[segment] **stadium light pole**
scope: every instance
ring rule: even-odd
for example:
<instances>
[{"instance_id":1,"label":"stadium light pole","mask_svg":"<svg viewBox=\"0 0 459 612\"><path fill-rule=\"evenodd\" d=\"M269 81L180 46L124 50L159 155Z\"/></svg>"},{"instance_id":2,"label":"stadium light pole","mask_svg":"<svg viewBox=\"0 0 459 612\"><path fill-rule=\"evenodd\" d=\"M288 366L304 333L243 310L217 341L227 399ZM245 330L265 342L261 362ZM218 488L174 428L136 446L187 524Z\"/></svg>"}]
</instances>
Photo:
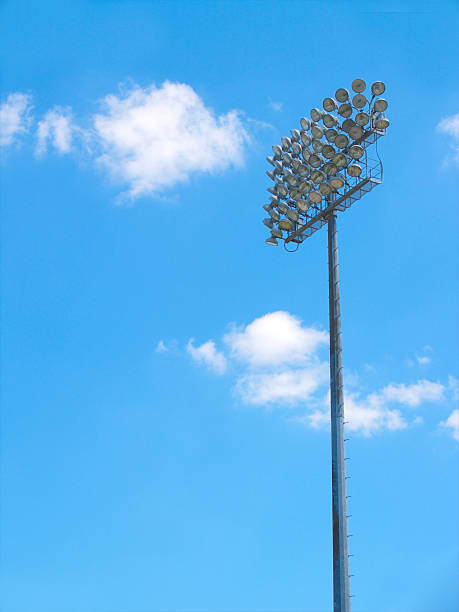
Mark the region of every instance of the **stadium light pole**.
<instances>
[{"instance_id":1,"label":"stadium light pole","mask_svg":"<svg viewBox=\"0 0 459 612\"><path fill-rule=\"evenodd\" d=\"M292 244L296 251L301 243L324 225L328 224L329 314L332 475L333 575L333 612L350 612L350 594L344 430L344 411L338 255L336 220L338 211L343 211L382 182L382 164L377 151L377 140L384 135L389 122L384 113L388 105L386 99L378 97L385 92L385 85L380 81L373 83L369 101L364 94L367 84L361 79L355 79L352 84L353 96L344 87L336 90L335 97L324 98L322 108L311 109L310 118L303 117L300 121L301 129L291 130L291 137L282 137L280 145L273 145L273 155L266 159L274 168L266 172L275 184L267 190L271 193L270 203L263 206L269 216L262 221L272 232L266 244L275 245L282 239L286 250ZM368 158L368 150L374 143L377 159Z\"/></svg>"}]
</instances>

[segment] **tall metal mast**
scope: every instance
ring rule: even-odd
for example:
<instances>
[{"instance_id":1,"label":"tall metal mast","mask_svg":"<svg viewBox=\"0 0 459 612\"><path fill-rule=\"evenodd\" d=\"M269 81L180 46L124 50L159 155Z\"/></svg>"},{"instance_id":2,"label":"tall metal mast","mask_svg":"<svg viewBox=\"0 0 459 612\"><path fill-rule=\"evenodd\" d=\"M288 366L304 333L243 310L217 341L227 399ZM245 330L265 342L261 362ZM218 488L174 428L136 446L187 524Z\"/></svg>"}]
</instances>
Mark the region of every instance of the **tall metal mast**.
<instances>
[{"instance_id":1,"label":"tall metal mast","mask_svg":"<svg viewBox=\"0 0 459 612\"><path fill-rule=\"evenodd\" d=\"M367 84L361 79L355 79L351 85L355 95L351 98L348 90L342 88L336 89L335 98L328 97L323 100L323 110L315 108L310 111L311 119L303 117L300 121L301 130L291 129L291 137L281 137L282 145L273 145L273 155L266 159L274 168L266 172L275 183L268 190L271 194L270 202L263 207L270 216L262 221L272 232L266 244L277 245L279 239L284 241L285 248L299 246L304 240L327 223L328 231L331 418L333 552L333 612L350 612L350 596L345 463L344 446L344 410L337 236L336 225L337 211L343 211L382 182L382 165L378 155L376 159L369 159L367 149L384 135L390 121L383 115L388 105L386 99L377 97L385 92L385 84L377 80L371 87L372 98L368 100L363 93ZM342 120L334 114L335 110Z\"/></svg>"}]
</instances>

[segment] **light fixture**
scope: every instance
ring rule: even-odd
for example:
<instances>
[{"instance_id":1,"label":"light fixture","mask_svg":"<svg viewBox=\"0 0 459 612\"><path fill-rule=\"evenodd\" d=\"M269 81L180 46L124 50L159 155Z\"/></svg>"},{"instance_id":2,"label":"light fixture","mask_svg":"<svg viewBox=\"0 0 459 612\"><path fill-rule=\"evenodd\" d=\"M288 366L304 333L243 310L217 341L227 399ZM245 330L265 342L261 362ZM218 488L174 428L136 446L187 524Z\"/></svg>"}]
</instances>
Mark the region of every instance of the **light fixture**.
<instances>
[{"instance_id":1,"label":"light fixture","mask_svg":"<svg viewBox=\"0 0 459 612\"><path fill-rule=\"evenodd\" d=\"M319 190L322 195L325 196L329 195L333 190L329 182L327 181L323 181L319 186Z\"/></svg>"},{"instance_id":2,"label":"light fixture","mask_svg":"<svg viewBox=\"0 0 459 612\"><path fill-rule=\"evenodd\" d=\"M319 126L320 125L313 124L311 127L311 134L313 138L319 139L323 137L325 131L323 127Z\"/></svg>"},{"instance_id":3,"label":"light fixture","mask_svg":"<svg viewBox=\"0 0 459 612\"><path fill-rule=\"evenodd\" d=\"M283 150L286 151L291 147L291 142L290 138L286 137L281 137L282 147Z\"/></svg>"},{"instance_id":4,"label":"light fixture","mask_svg":"<svg viewBox=\"0 0 459 612\"><path fill-rule=\"evenodd\" d=\"M285 151L282 155L282 157L284 164L289 165L291 164L292 160L291 154L287 151Z\"/></svg>"},{"instance_id":5,"label":"light fixture","mask_svg":"<svg viewBox=\"0 0 459 612\"><path fill-rule=\"evenodd\" d=\"M298 142L300 137L300 131L296 129L292 129L291 132L291 141L294 142Z\"/></svg>"},{"instance_id":6,"label":"light fixture","mask_svg":"<svg viewBox=\"0 0 459 612\"><path fill-rule=\"evenodd\" d=\"M300 136L302 144L308 146L309 146L311 142L311 138L309 134L305 131L302 131Z\"/></svg>"},{"instance_id":7,"label":"light fixture","mask_svg":"<svg viewBox=\"0 0 459 612\"><path fill-rule=\"evenodd\" d=\"M309 209L309 203L305 200L300 200L297 202L297 206L300 211L304 213Z\"/></svg>"},{"instance_id":8,"label":"light fixture","mask_svg":"<svg viewBox=\"0 0 459 612\"><path fill-rule=\"evenodd\" d=\"M365 96L365 95L359 93L355 95L354 94L352 101L354 107L360 109L364 107L368 102Z\"/></svg>"},{"instance_id":9,"label":"light fixture","mask_svg":"<svg viewBox=\"0 0 459 612\"><path fill-rule=\"evenodd\" d=\"M335 144L338 148L342 149L344 148L348 145L349 141L348 137L344 134L338 134L335 141Z\"/></svg>"},{"instance_id":10,"label":"light fixture","mask_svg":"<svg viewBox=\"0 0 459 612\"><path fill-rule=\"evenodd\" d=\"M275 171L273 170L267 170L266 173L271 180L275 180Z\"/></svg>"},{"instance_id":11,"label":"light fixture","mask_svg":"<svg viewBox=\"0 0 459 612\"><path fill-rule=\"evenodd\" d=\"M317 204L321 202L322 198L322 194L319 193L321 192L315 191L311 191L309 194L308 198L313 204Z\"/></svg>"},{"instance_id":12,"label":"light fixture","mask_svg":"<svg viewBox=\"0 0 459 612\"><path fill-rule=\"evenodd\" d=\"M275 166L275 161L274 156L269 156L267 157L266 158L266 159L268 162L269 163L273 166Z\"/></svg>"},{"instance_id":13,"label":"light fixture","mask_svg":"<svg viewBox=\"0 0 459 612\"><path fill-rule=\"evenodd\" d=\"M336 129L330 128L332 129L327 129L325 132L325 136L329 143L330 142L335 142L336 136L337 138L338 133Z\"/></svg>"},{"instance_id":14,"label":"light fixture","mask_svg":"<svg viewBox=\"0 0 459 612\"><path fill-rule=\"evenodd\" d=\"M273 226L273 219L271 218L265 218L264 217L263 222L268 228L272 228Z\"/></svg>"},{"instance_id":15,"label":"light fixture","mask_svg":"<svg viewBox=\"0 0 459 612\"><path fill-rule=\"evenodd\" d=\"M300 164L298 169L298 173L300 177L305 177L309 176L310 172L310 171L307 165L304 164Z\"/></svg>"},{"instance_id":16,"label":"light fixture","mask_svg":"<svg viewBox=\"0 0 459 612\"><path fill-rule=\"evenodd\" d=\"M322 150L324 146L324 144L321 140L314 138L313 137L312 143L312 147L315 153L321 153Z\"/></svg>"},{"instance_id":17,"label":"light fixture","mask_svg":"<svg viewBox=\"0 0 459 612\"><path fill-rule=\"evenodd\" d=\"M349 93L346 89L342 88L340 88L336 90L335 95L336 100L337 100L342 103L347 101L349 98Z\"/></svg>"},{"instance_id":18,"label":"light fixture","mask_svg":"<svg viewBox=\"0 0 459 612\"><path fill-rule=\"evenodd\" d=\"M311 155L311 153L307 146L304 146L302 152L303 161L308 162L309 159Z\"/></svg>"},{"instance_id":19,"label":"light fixture","mask_svg":"<svg viewBox=\"0 0 459 612\"><path fill-rule=\"evenodd\" d=\"M349 133L350 129L355 125L356 125L354 121L351 119L346 119L342 124L341 129L346 132Z\"/></svg>"},{"instance_id":20,"label":"light fixture","mask_svg":"<svg viewBox=\"0 0 459 612\"><path fill-rule=\"evenodd\" d=\"M276 246L278 245L277 239L273 236L270 237L265 240L265 242L266 244Z\"/></svg>"},{"instance_id":21,"label":"light fixture","mask_svg":"<svg viewBox=\"0 0 459 612\"><path fill-rule=\"evenodd\" d=\"M293 142L292 145L292 152L297 156L301 155L302 149L301 145L297 142Z\"/></svg>"},{"instance_id":22,"label":"light fixture","mask_svg":"<svg viewBox=\"0 0 459 612\"><path fill-rule=\"evenodd\" d=\"M301 182L298 187L300 193L304 195L305 194L310 192L312 188L312 184L310 181L306 180L305 180Z\"/></svg>"},{"instance_id":23,"label":"light fixture","mask_svg":"<svg viewBox=\"0 0 459 612\"><path fill-rule=\"evenodd\" d=\"M355 79L352 83L352 88L354 92L360 93L364 91L366 86L365 81L362 79Z\"/></svg>"},{"instance_id":24,"label":"light fixture","mask_svg":"<svg viewBox=\"0 0 459 612\"><path fill-rule=\"evenodd\" d=\"M272 205L268 204L264 204L266 205L263 205L263 209L269 214L272 210Z\"/></svg>"},{"instance_id":25,"label":"light fixture","mask_svg":"<svg viewBox=\"0 0 459 612\"><path fill-rule=\"evenodd\" d=\"M383 98L378 98L374 101L373 106L374 110L378 112L383 112L387 109L388 105L387 101Z\"/></svg>"},{"instance_id":26,"label":"light fixture","mask_svg":"<svg viewBox=\"0 0 459 612\"><path fill-rule=\"evenodd\" d=\"M333 163L339 168L341 168L347 166L350 160L349 156L343 153L338 153L333 160Z\"/></svg>"},{"instance_id":27,"label":"light fixture","mask_svg":"<svg viewBox=\"0 0 459 612\"><path fill-rule=\"evenodd\" d=\"M282 154L282 148L278 145L273 145L272 148L274 155L275 159L280 159L280 158Z\"/></svg>"},{"instance_id":28,"label":"light fixture","mask_svg":"<svg viewBox=\"0 0 459 612\"><path fill-rule=\"evenodd\" d=\"M301 118L300 123L301 127L303 130L307 130L310 128L311 122L308 118Z\"/></svg>"},{"instance_id":29,"label":"light fixture","mask_svg":"<svg viewBox=\"0 0 459 612\"><path fill-rule=\"evenodd\" d=\"M277 183L277 194L284 198L286 197L288 192L286 187L282 184L281 183Z\"/></svg>"},{"instance_id":30,"label":"light fixture","mask_svg":"<svg viewBox=\"0 0 459 612\"><path fill-rule=\"evenodd\" d=\"M276 221L280 219L280 217L279 213L275 210L271 209L268 213L272 219Z\"/></svg>"},{"instance_id":31,"label":"light fixture","mask_svg":"<svg viewBox=\"0 0 459 612\"><path fill-rule=\"evenodd\" d=\"M349 130L349 134L352 139L355 140L362 138L364 131L362 127L360 125L354 124Z\"/></svg>"},{"instance_id":32,"label":"light fixture","mask_svg":"<svg viewBox=\"0 0 459 612\"><path fill-rule=\"evenodd\" d=\"M337 190L343 187L345 183L344 179L340 176L335 176L331 178L330 178L329 182L331 186L334 190Z\"/></svg>"},{"instance_id":33,"label":"light fixture","mask_svg":"<svg viewBox=\"0 0 459 612\"><path fill-rule=\"evenodd\" d=\"M323 182L326 178L325 174L323 171L319 170L314 170L311 174L311 179L315 184L319 184Z\"/></svg>"},{"instance_id":34,"label":"light fixture","mask_svg":"<svg viewBox=\"0 0 459 612\"><path fill-rule=\"evenodd\" d=\"M282 159L280 159L275 161L275 169L279 172L281 172L283 169L283 164Z\"/></svg>"},{"instance_id":35,"label":"light fixture","mask_svg":"<svg viewBox=\"0 0 459 612\"><path fill-rule=\"evenodd\" d=\"M323 156L327 159L331 159L335 156L336 152L334 148L330 145L324 145L321 152Z\"/></svg>"},{"instance_id":36,"label":"light fixture","mask_svg":"<svg viewBox=\"0 0 459 612\"><path fill-rule=\"evenodd\" d=\"M323 117L323 124L328 128L333 128L338 122L337 118L334 116L330 114L325 114Z\"/></svg>"},{"instance_id":37,"label":"light fixture","mask_svg":"<svg viewBox=\"0 0 459 612\"><path fill-rule=\"evenodd\" d=\"M280 204L279 202L278 209L279 211L285 214L289 208L288 207L286 203L281 202Z\"/></svg>"},{"instance_id":38,"label":"light fixture","mask_svg":"<svg viewBox=\"0 0 459 612\"><path fill-rule=\"evenodd\" d=\"M330 112L336 110L337 106L337 105L336 101L332 98L325 98L323 101L323 107L325 111Z\"/></svg>"},{"instance_id":39,"label":"light fixture","mask_svg":"<svg viewBox=\"0 0 459 612\"><path fill-rule=\"evenodd\" d=\"M280 229L284 230L291 231L292 228L292 224L290 220L286 219L281 219L278 224Z\"/></svg>"},{"instance_id":40,"label":"light fixture","mask_svg":"<svg viewBox=\"0 0 459 612\"><path fill-rule=\"evenodd\" d=\"M287 215L291 221L296 222L298 221L298 214L295 210L289 209L286 214L288 214Z\"/></svg>"},{"instance_id":41,"label":"light fixture","mask_svg":"<svg viewBox=\"0 0 459 612\"><path fill-rule=\"evenodd\" d=\"M324 113L323 112L323 111L317 108L313 108L310 112L311 119L315 122L319 122L322 118Z\"/></svg>"},{"instance_id":42,"label":"light fixture","mask_svg":"<svg viewBox=\"0 0 459 612\"><path fill-rule=\"evenodd\" d=\"M349 149L349 153L352 158L357 160L361 158L364 154L364 150L362 146L354 144Z\"/></svg>"},{"instance_id":43,"label":"light fixture","mask_svg":"<svg viewBox=\"0 0 459 612\"><path fill-rule=\"evenodd\" d=\"M274 237L281 238L283 237L282 232L280 229L274 227L271 231L271 235Z\"/></svg>"},{"instance_id":44,"label":"light fixture","mask_svg":"<svg viewBox=\"0 0 459 612\"><path fill-rule=\"evenodd\" d=\"M382 95L385 91L385 85L382 81L377 81L372 84L371 89L373 95L375 96Z\"/></svg>"},{"instance_id":45,"label":"light fixture","mask_svg":"<svg viewBox=\"0 0 459 612\"><path fill-rule=\"evenodd\" d=\"M352 114L352 107L350 103L344 103L339 107L338 112L342 117L350 117Z\"/></svg>"},{"instance_id":46,"label":"light fixture","mask_svg":"<svg viewBox=\"0 0 459 612\"><path fill-rule=\"evenodd\" d=\"M316 168L318 168L321 164L321 158L316 154L311 154L308 161L311 167Z\"/></svg>"},{"instance_id":47,"label":"light fixture","mask_svg":"<svg viewBox=\"0 0 459 612\"><path fill-rule=\"evenodd\" d=\"M373 122L373 124L375 128L379 130L383 130L387 128L389 125L389 121L384 114L385 113L379 113L374 117Z\"/></svg>"},{"instance_id":48,"label":"light fixture","mask_svg":"<svg viewBox=\"0 0 459 612\"><path fill-rule=\"evenodd\" d=\"M325 164L322 167L323 172L329 176L332 176L336 174L338 169L337 170L337 166L333 163L329 162Z\"/></svg>"},{"instance_id":49,"label":"light fixture","mask_svg":"<svg viewBox=\"0 0 459 612\"><path fill-rule=\"evenodd\" d=\"M366 125L369 121L369 114L363 111L360 111L360 112L356 114L355 119L356 123L362 127Z\"/></svg>"},{"instance_id":50,"label":"light fixture","mask_svg":"<svg viewBox=\"0 0 459 612\"><path fill-rule=\"evenodd\" d=\"M362 169L360 165L356 163L352 163L347 167L347 171L350 177L358 177L361 175Z\"/></svg>"}]
</instances>

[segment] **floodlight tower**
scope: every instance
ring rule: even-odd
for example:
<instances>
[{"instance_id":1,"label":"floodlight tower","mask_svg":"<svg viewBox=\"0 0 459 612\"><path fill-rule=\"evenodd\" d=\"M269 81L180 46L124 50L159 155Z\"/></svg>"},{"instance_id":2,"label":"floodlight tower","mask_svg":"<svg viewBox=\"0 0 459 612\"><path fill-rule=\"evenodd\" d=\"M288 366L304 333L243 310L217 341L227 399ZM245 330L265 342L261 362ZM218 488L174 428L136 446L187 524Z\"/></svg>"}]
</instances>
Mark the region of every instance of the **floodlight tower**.
<instances>
[{"instance_id":1,"label":"floodlight tower","mask_svg":"<svg viewBox=\"0 0 459 612\"><path fill-rule=\"evenodd\" d=\"M379 97L385 92L385 85L381 81L373 82L369 101L364 93L366 85L362 78L352 81L352 99L348 89L338 88L334 96L323 99L322 109L314 107L310 112L310 118L303 117L300 121L300 129L291 129L291 137L281 137L281 145L273 145L273 155L266 159L274 167L266 172L275 184L267 190L271 193L270 202L263 207L269 216L262 221L272 232L266 244L277 245L280 239L287 250L297 250L300 244L326 223L328 227L329 306L331 419L333 552L333 592L334 612L350 612L349 566L344 439L344 411L337 237L336 223L337 211L343 211L382 182L382 164L376 148L377 159L368 158L368 150L386 131L390 121L383 115L388 105L386 99Z\"/></svg>"}]
</instances>

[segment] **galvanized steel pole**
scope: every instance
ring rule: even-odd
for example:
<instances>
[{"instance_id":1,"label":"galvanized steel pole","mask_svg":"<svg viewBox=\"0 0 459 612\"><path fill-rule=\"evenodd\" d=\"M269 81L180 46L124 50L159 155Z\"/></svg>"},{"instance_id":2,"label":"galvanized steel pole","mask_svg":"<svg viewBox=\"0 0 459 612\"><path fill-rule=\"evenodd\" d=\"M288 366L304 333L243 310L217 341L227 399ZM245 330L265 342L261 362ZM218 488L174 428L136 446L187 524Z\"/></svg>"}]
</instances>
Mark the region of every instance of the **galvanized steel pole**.
<instances>
[{"instance_id":1,"label":"galvanized steel pole","mask_svg":"<svg viewBox=\"0 0 459 612\"><path fill-rule=\"evenodd\" d=\"M350 612L349 568L348 547L346 490L344 444L344 413L343 388L341 334L337 238L336 221L337 212L333 211L328 215L328 252L329 274L329 309L330 331L330 376L331 398L331 434L332 456L332 506L333 528L333 574L334 612Z\"/></svg>"}]
</instances>

